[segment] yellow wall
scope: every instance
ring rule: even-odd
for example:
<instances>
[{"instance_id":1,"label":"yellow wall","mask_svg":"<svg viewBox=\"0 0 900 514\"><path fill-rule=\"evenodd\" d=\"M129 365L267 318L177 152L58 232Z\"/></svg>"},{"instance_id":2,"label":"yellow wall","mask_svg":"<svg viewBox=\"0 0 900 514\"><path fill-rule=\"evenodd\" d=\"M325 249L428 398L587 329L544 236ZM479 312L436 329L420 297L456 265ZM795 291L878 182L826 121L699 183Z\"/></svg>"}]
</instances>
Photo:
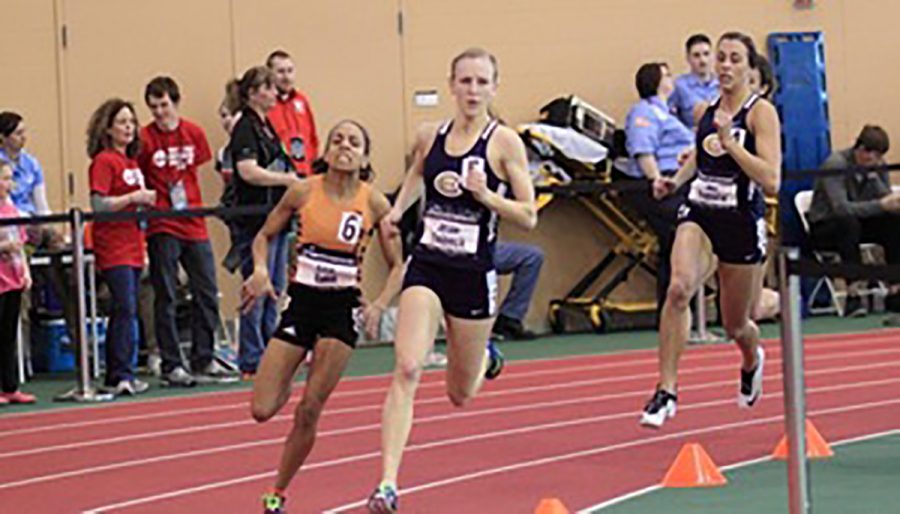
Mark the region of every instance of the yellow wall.
<instances>
[{"instance_id":1,"label":"yellow wall","mask_svg":"<svg viewBox=\"0 0 900 514\"><path fill-rule=\"evenodd\" d=\"M900 39L892 24L900 13L900 4L890 0L835 0L817 3L811 11L794 11L791 0L557 0L548 3L529 0L345 0L325 2L286 0L156 0L3 0L5 27L0 33L0 58L4 71L0 86L0 107L21 110L32 130L29 148L44 163L52 206L86 205L86 163L83 134L89 113L106 97L119 95L136 101L142 122L150 120L140 98L144 83L156 73L173 74L183 88L182 114L204 125L214 147L225 140L215 115L226 79L259 62L274 48L283 48L295 56L300 87L310 95L322 135L336 119L354 117L370 128L374 141L377 184L387 191L401 180L407 142L415 126L423 120L445 117L453 111L445 92L449 58L468 46L481 45L495 52L500 61L501 85L496 108L512 124L535 119L538 108L553 97L575 93L621 121L634 99L633 73L642 62L665 60L677 71L684 71L682 43L689 34L700 30L713 36L731 28L746 31L764 48L766 34L777 31L824 30L834 146L846 146L864 122L880 123L896 136L900 131L896 62ZM530 319L542 323L548 299L562 295L605 251L612 240L575 203L561 201L542 212L539 229L526 235L506 227L505 237L535 241L546 249L547 263ZM412 94L426 88L440 91L440 104L432 109L413 106ZM210 167L202 169L205 199L210 203L217 199L221 187ZM631 298L650 295L649 281L640 272L621 296ZM218 256L223 255L227 237L217 221L209 221ZM221 276L227 316L233 307L236 281ZM378 258L368 260L370 282L380 282L383 266ZM75 195L68 199L65 185L68 172L75 178ZM58 36L64 23L68 31L68 46L63 50ZM397 12L404 11L404 36L397 33Z\"/></svg>"}]
</instances>

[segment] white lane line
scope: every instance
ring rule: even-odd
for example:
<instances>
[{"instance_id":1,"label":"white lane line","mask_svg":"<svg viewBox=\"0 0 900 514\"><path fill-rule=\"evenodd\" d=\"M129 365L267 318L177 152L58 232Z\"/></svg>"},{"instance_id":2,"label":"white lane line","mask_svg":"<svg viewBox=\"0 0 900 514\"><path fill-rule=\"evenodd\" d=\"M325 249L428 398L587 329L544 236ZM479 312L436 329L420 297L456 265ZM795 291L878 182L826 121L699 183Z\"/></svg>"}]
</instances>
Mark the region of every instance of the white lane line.
<instances>
[{"instance_id":1,"label":"white lane line","mask_svg":"<svg viewBox=\"0 0 900 514\"><path fill-rule=\"evenodd\" d=\"M268 439L150 457L85 468L81 468L4 483L0 483L1 490L75 477L187 458L191 458L280 444L284 441L283 437ZM536 403L529 403L507 407L474 410L414 419L414 424L418 425L479 416L502 414L538 409L544 410L587 403L597 403L628 398L639 398L646 395L646 388L634 391ZM317 434L318 439L380 429L380 422L348 428L323 431ZM866 365L850 367L831 368L813 371L810 375L822 375L874 369L893 366L900 363L882 363L875 365ZM696 391L716 388L733 384L734 380L728 380L683 387L682 391ZM781 374L765 377L765 381L781 381ZM877 381L868 385L884 385L883 381ZM889 379L887 383L893 383L895 379Z\"/></svg>"},{"instance_id":2,"label":"white lane line","mask_svg":"<svg viewBox=\"0 0 900 514\"><path fill-rule=\"evenodd\" d=\"M163 437L179 436L207 431L250 426L259 424L253 420L235 421L140 433L102 439L63 444L33 447L29 449L0 453L0 460L4 459L36 455L59 451L67 451L133 441L141 441ZM577 381L485 392L480 394L479 398L497 397L590 386L623 381L651 379L657 377L657 371L647 373ZM900 353L900 348L886 349L838 354L831 353L806 358L808 362L895 354ZM379 403L372 405L326 410L324 414L329 419L333 416L380 410L383 406ZM732 369L733 364L680 371L680 376L699 374ZM415 401L417 406L441 403L447 401L442 396ZM271 419L268 423L286 422L292 419L293 415L280 415ZM772 359L774 363L779 359Z\"/></svg>"},{"instance_id":3,"label":"white lane line","mask_svg":"<svg viewBox=\"0 0 900 514\"><path fill-rule=\"evenodd\" d=\"M408 446L405 453L457 445L487 439L608 421L636 417L635 411L624 412L516 428L455 438ZM258 480L273 476L276 471L272 471L221 481L129 500L122 502L86 510L83 514L93 514L111 511L183 496ZM900 378L869 382L836 385L809 389L808 394L826 393L841 390L864 388L900 382ZM308 470L335 466L380 457L380 451L310 464L303 469ZM562 460L575 457L641 445L645 438L634 441L565 455ZM734 398L725 400L712 401L685 406L681 410L695 410L734 404ZM728 427L750 425L784 419L782 414L759 420L722 425ZM685 435L713 430L707 428L687 431L660 438L646 438L650 442ZM900 399L880 403L860 404L867 406L900 403ZM364 500L340 508L349 509L365 505ZM425 484L416 489L403 489L403 494L408 491L415 492L423 487L432 488L436 485ZM849 407L845 406L837 409L851 411L861 406ZM767 395L771 397L782 397L782 392ZM501 471L510 471L509 466L504 466ZM827 411L817 411L809 414L822 414ZM547 457L540 460L543 464ZM467 479L476 477L467 475Z\"/></svg>"},{"instance_id":4,"label":"white lane line","mask_svg":"<svg viewBox=\"0 0 900 514\"><path fill-rule=\"evenodd\" d=\"M412 494L489 476L557 463L563 461L595 456L615 451L638 447L666 441L686 436L696 435L743 427L783 421L782 415L747 421L730 423L689 430L658 436L633 440L622 443L586 450L525 461L510 465L486 469L471 473L456 476L400 490L400 496L408 496ZM900 404L900 399L892 399L883 401L866 403L808 412L809 415L824 416ZM324 511L328 514L336 514L364 506L367 500L362 500ZM95 510L90 512L102 512L105 510Z\"/></svg>"}]
</instances>

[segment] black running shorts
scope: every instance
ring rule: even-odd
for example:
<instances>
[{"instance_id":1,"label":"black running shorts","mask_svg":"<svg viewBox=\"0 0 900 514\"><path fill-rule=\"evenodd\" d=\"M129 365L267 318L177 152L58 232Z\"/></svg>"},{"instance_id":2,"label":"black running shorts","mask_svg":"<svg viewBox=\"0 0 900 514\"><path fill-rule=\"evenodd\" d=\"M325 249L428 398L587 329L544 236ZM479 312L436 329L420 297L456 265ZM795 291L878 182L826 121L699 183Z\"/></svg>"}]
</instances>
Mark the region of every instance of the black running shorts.
<instances>
[{"instance_id":1,"label":"black running shorts","mask_svg":"<svg viewBox=\"0 0 900 514\"><path fill-rule=\"evenodd\" d=\"M355 348L361 327L361 292L357 289L349 289L331 290L315 288L291 282L287 291L291 302L282 314L281 321L273 336L284 341L310 350L314 348L316 341L322 338L331 338L339 340L351 347Z\"/></svg>"}]
</instances>

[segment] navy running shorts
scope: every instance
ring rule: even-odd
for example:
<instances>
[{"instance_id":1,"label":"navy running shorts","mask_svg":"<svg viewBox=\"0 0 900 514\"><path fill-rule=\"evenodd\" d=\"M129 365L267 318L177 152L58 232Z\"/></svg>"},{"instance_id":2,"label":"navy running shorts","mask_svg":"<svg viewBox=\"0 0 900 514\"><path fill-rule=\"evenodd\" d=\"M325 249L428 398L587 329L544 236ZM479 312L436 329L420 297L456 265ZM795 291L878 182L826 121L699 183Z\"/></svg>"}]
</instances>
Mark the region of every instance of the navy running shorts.
<instances>
[{"instance_id":1,"label":"navy running shorts","mask_svg":"<svg viewBox=\"0 0 900 514\"><path fill-rule=\"evenodd\" d=\"M462 319L488 319L496 316L497 304L497 275L495 270L480 271L439 265L412 257L407 265L403 286L404 290L410 287L419 286L428 288L438 296L445 314Z\"/></svg>"},{"instance_id":2,"label":"navy running shorts","mask_svg":"<svg viewBox=\"0 0 900 514\"><path fill-rule=\"evenodd\" d=\"M767 229L764 218L747 211L727 209L713 209L695 206L688 202L680 207L678 214L678 223L692 222L697 224L711 241L714 254L725 264L758 264L766 259Z\"/></svg>"}]
</instances>

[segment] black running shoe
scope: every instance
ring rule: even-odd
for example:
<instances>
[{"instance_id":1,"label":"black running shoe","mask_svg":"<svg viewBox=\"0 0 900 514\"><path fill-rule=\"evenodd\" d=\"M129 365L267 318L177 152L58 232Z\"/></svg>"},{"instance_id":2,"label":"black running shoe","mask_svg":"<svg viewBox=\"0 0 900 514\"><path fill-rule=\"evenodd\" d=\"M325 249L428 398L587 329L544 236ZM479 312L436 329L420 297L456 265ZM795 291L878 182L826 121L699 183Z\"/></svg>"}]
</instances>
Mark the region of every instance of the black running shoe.
<instances>
[{"instance_id":1,"label":"black running shoe","mask_svg":"<svg viewBox=\"0 0 900 514\"><path fill-rule=\"evenodd\" d=\"M489 361L485 374L485 378L488 380L492 380L499 376L503 369L505 364L505 359L502 353L497 346L492 340L489 340L487 344L487 349Z\"/></svg>"},{"instance_id":2,"label":"black running shoe","mask_svg":"<svg viewBox=\"0 0 900 514\"><path fill-rule=\"evenodd\" d=\"M640 422L642 426L653 428L659 428L665 423L666 419L675 417L677 407L677 395L660 388L654 394L644 407Z\"/></svg>"}]
</instances>

